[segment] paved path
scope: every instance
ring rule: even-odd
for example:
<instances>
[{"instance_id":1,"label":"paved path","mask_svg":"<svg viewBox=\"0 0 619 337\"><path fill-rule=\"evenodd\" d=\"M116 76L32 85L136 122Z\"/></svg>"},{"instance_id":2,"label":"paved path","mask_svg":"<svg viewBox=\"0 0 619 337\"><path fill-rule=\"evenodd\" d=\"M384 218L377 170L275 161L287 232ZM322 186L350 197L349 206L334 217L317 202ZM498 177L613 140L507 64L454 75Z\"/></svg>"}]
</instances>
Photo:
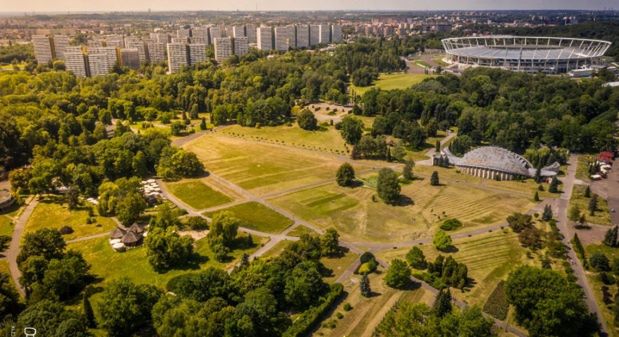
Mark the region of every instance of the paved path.
<instances>
[{"instance_id":1,"label":"paved path","mask_svg":"<svg viewBox=\"0 0 619 337\"><path fill-rule=\"evenodd\" d=\"M563 185L563 192L558 200L556 209L558 216L558 227L564 237L563 242L568 248L568 258L573 261L572 266L577 279L577 283L583 290L585 297L585 301L590 311L596 315L600 324L601 334L606 336L607 326L589 283L586 277L586 273L580 260L575 253L570 242L574 235L575 230L569 222L567 217L569 202L571 197L574 184L577 165L577 157L574 155L570 155L569 164L566 176L561 178Z\"/></svg>"},{"instance_id":2,"label":"paved path","mask_svg":"<svg viewBox=\"0 0 619 337\"><path fill-rule=\"evenodd\" d=\"M29 218L38 204L38 196L33 196L25 208L19 216L15 223L11 241L8 249L5 254L9 264L9 268L10 272L18 291L21 296L25 296L25 291L19 280L22 274L18 267L17 260L17 256L19 255L21 238L23 232L26 224Z\"/></svg>"},{"instance_id":3,"label":"paved path","mask_svg":"<svg viewBox=\"0 0 619 337\"><path fill-rule=\"evenodd\" d=\"M108 236L110 236L111 232L102 232L104 233L100 233L87 236L81 237L74 239L66 241L67 244L85 241L93 239L100 238Z\"/></svg>"},{"instance_id":4,"label":"paved path","mask_svg":"<svg viewBox=\"0 0 619 337\"><path fill-rule=\"evenodd\" d=\"M427 166L432 166L433 162L432 158L436 151L435 147L433 147L427 151L425 155L429 157L429 159L424 160L416 162L416 164ZM458 134L449 130L447 131L449 134L440 141L441 148L457 135Z\"/></svg>"}]
</instances>

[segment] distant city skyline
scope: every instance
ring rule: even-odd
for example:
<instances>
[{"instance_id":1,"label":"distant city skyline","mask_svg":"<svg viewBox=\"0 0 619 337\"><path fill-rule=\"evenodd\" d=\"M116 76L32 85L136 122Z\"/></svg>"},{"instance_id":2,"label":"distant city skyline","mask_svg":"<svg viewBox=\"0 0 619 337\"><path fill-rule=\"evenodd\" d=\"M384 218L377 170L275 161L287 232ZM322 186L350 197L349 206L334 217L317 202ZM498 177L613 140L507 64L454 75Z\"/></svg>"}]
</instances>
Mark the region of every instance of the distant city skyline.
<instances>
[{"instance_id":1,"label":"distant city skyline","mask_svg":"<svg viewBox=\"0 0 619 337\"><path fill-rule=\"evenodd\" d=\"M5 0L1 7L0 12L87 12L134 11L151 11L214 10L257 10L261 11L280 10L296 11L311 10L510 10L577 9L588 10L619 9L619 0L548 0L544 1L536 0L477 0L473 1L459 0L352 0L323 0L301 1L292 2L287 0L245 0L235 1L213 0L134 0L130 1L122 0L53 0L29 0L13 1Z\"/></svg>"}]
</instances>

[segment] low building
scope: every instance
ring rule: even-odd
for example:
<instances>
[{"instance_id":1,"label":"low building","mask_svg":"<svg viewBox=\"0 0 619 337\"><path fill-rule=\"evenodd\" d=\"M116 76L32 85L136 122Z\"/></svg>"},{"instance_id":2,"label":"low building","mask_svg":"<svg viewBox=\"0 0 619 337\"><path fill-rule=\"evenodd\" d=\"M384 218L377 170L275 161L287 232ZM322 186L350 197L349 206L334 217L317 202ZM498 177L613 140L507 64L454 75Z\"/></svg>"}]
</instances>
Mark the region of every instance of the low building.
<instances>
[{"instance_id":1,"label":"low building","mask_svg":"<svg viewBox=\"0 0 619 337\"><path fill-rule=\"evenodd\" d=\"M474 149L468 152L462 157L454 156L446 147L441 154L434 155L433 164L443 166L452 165L456 167L462 172L475 176L488 179L507 180L530 178L534 177L538 174L538 170L525 158L515 153L503 148L494 146L483 146ZM556 163L542 168L539 171L540 176L544 178L553 177L558 174L560 167L559 163Z\"/></svg>"}]
</instances>

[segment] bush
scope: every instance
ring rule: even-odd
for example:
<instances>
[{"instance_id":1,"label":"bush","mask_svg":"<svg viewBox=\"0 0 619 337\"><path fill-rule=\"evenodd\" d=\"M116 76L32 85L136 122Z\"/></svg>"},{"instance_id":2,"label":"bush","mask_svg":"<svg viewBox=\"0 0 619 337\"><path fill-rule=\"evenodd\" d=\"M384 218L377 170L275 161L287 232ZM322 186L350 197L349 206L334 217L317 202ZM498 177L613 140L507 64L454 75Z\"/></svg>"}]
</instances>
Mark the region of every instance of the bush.
<instances>
[{"instance_id":1,"label":"bush","mask_svg":"<svg viewBox=\"0 0 619 337\"><path fill-rule=\"evenodd\" d=\"M371 260L375 260L375 256L370 252L364 252L360 257L360 261L362 264L367 262Z\"/></svg>"},{"instance_id":2,"label":"bush","mask_svg":"<svg viewBox=\"0 0 619 337\"><path fill-rule=\"evenodd\" d=\"M338 283L330 285L330 291L321 300L319 305L310 308L302 313L283 334L282 337L296 337L303 336L309 333L316 324L326 313L335 302L340 298L343 293L343 286Z\"/></svg>"},{"instance_id":3,"label":"bush","mask_svg":"<svg viewBox=\"0 0 619 337\"><path fill-rule=\"evenodd\" d=\"M336 318L341 319L345 316L340 312L337 312L336 314Z\"/></svg>"},{"instance_id":4,"label":"bush","mask_svg":"<svg viewBox=\"0 0 619 337\"><path fill-rule=\"evenodd\" d=\"M449 230L454 230L462 226L462 222L457 219L453 218L454 219L448 219L443 222L440 227L442 230L451 231Z\"/></svg>"},{"instance_id":5,"label":"bush","mask_svg":"<svg viewBox=\"0 0 619 337\"><path fill-rule=\"evenodd\" d=\"M357 271L358 274L368 274L373 272L377 269L378 265L378 264L375 260L371 260L367 262L360 265Z\"/></svg>"},{"instance_id":6,"label":"bush","mask_svg":"<svg viewBox=\"0 0 619 337\"><path fill-rule=\"evenodd\" d=\"M345 303L343 307L344 311L348 311L352 310L352 305L351 307L350 303Z\"/></svg>"},{"instance_id":7,"label":"bush","mask_svg":"<svg viewBox=\"0 0 619 337\"><path fill-rule=\"evenodd\" d=\"M191 228L193 230L204 230L208 229L208 222L203 218L199 216L193 216L188 218L187 219L185 223L185 224Z\"/></svg>"},{"instance_id":8,"label":"bush","mask_svg":"<svg viewBox=\"0 0 619 337\"><path fill-rule=\"evenodd\" d=\"M59 229L60 234L65 235L71 234L75 231L69 226L64 226Z\"/></svg>"}]
</instances>

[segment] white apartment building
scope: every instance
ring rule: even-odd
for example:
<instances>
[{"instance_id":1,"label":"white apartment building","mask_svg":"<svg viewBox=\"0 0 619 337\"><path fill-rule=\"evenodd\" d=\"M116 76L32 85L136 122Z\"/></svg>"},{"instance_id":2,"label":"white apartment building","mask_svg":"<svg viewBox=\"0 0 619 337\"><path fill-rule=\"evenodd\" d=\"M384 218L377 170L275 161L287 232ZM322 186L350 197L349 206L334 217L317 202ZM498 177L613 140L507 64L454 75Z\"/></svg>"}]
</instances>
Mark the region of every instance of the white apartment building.
<instances>
[{"instance_id":1,"label":"white apartment building","mask_svg":"<svg viewBox=\"0 0 619 337\"><path fill-rule=\"evenodd\" d=\"M88 53L88 60L89 70L90 76L95 76L108 74L112 69L113 65L109 64L107 55L104 53Z\"/></svg>"},{"instance_id":2,"label":"white apartment building","mask_svg":"<svg viewBox=\"0 0 619 337\"><path fill-rule=\"evenodd\" d=\"M121 48L119 51L120 57L120 61L121 65L133 69L138 69L140 66L140 56L138 48Z\"/></svg>"},{"instance_id":3,"label":"white apartment building","mask_svg":"<svg viewBox=\"0 0 619 337\"><path fill-rule=\"evenodd\" d=\"M308 25L304 24L300 25L296 25L296 47L299 48L305 48L309 47L310 38L309 27Z\"/></svg>"},{"instance_id":4,"label":"white apartment building","mask_svg":"<svg viewBox=\"0 0 619 337\"><path fill-rule=\"evenodd\" d=\"M209 31L208 27L202 26L200 27L196 27L192 29L192 32L191 43L209 45Z\"/></svg>"},{"instance_id":5,"label":"white apartment building","mask_svg":"<svg viewBox=\"0 0 619 337\"><path fill-rule=\"evenodd\" d=\"M139 63L146 63L148 60L148 55L145 42L140 39L136 37L127 37L125 40L125 44L126 48L134 48L138 50Z\"/></svg>"},{"instance_id":6,"label":"white apartment building","mask_svg":"<svg viewBox=\"0 0 619 337\"><path fill-rule=\"evenodd\" d=\"M310 47L312 47L318 45L320 42L320 26L318 25L311 25L309 26L310 36L310 40L309 38L310 43Z\"/></svg>"},{"instance_id":7,"label":"white apartment building","mask_svg":"<svg viewBox=\"0 0 619 337\"><path fill-rule=\"evenodd\" d=\"M187 45L183 43L168 43L167 46L167 53L169 73L173 73L178 72L181 68L186 67L189 65Z\"/></svg>"},{"instance_id":8,"label":"white apartment building","mask_svg":"<svg viewBox=\"0 0 619 337\"><path fill-rule=\"evenodd\" d=\"M262 26L257 28L257 48L261 50L268 51L273 49L273 31L271 27Z\"/></svg>"},{"instance_id":9,"label":"white apartment building","mask_svg":"<svg viewBox=\"0 0 619 337\"><path fill-rule=\"evenodd\" d=\"M114 34L113 35L109 35L104 37L105 42L106 42L105 46L112 47L123 48L125 47L124 42L124 38L122 35Z\"/></svg>"},{"instance_id":10,"label":"white apartment building","mask_svg":"<svg viewBox=\"0 0 619 337\"><path fill-rule=\"evenodd\" d=\"M88 50L89 54L105 54L107 59L107 63L110 69L110 71L113 67L118 61L118 51L116 47L89 47Z\"/></svg>"},{"instance_id":11,"label":"white apartment building","mask_svg":"<svg viewBox=\"0 0 619 337\"><path fill-rule=\"evenodd\" d=\"M296 48L296 31L295 26L289 25L291 26L283 26L275 27L275 49L279 51L286 51L292 48Z\"/></svg>"},{"instance_id":12,"label":"white apartment building","mask_svg":"<svg viewBox=\"0 0 619 337\"><path fill-rule=\"evenodd\" d=\"M69 45L69 40L68 36L64 35L54 35L53 38L54 52L55 58L60 59L64 59L64 53Z\"/></svg>"},{"instance_id":13,"label":"white apartment building","mask_svg":"<svg viewBox=\"0 0 619 337\"><path fill-rule=\"evenodd\" d=\"M77 51L72 50L64 52L65 61L65 65L67 70L72 72L78 77L85 77L88 75L87 68L87 58L81 50Z\"/></svg>"},{"instance_id":14,"label":"white apartment building","mask_svg":"<svg viewBox=\"0 0 619 337\"><path fill-rule=\"evenodd\" d=\"M191 43L193 44L189 44L189 59L191 65L192 65L204 62L207 60L206 45L207 44L197 43Z\"/></svg>"},{"instance_id":15,"label":"white apartment building","mask_svg":"<svg viewBox=\"0 0 619 337\"><path fill-rule=\"evenodd\" d=\"M255 25L253 24L246 24L245 26L245 30L246 36L248 39L248 43L253 44L257 43L257 29Z\"/></svg>"},{"instance_id":16,"label":"white apartment building","mask_svg":"<svg viewBox=\"0 0 619 337\"><path fill-rule=\"evenodd\" d=\"M215 58L217 62L222 62L229 58L233 55L233 42L231 37L227 37L214 38L214 46Z\"/></svg>"},{"instance_id":17,"label":"white apartment building","mask_svg":"<svg viewBox=\"0 0 619 337\"><path fill-rule=\"evenodd\" d=\"M170 42L170 37L168 33L162 32L154 32L149 34L150 39L158 43L161 43L166 44Z\"/></svg>"},{"instance_id":18,"label":"white apartment building","mask_svg":"<svg viewBox=\"0 0 619 337\"><path fill-rule=\"evenodd\" d=\"M161 63L165 61L165 49L166 44L157 42L150 42L147 44L148 48L148 53L151 64L156 64Z\"/></svg>"},{"instance_id":19,"label":"white apartment building","mask_svg":"<svg viewBox=\"0 0 619 337\"><path fill-rule=\"evenodd\" d=\"M240 57L248 53L249 49L248 42L248 37L237 37L239 38L234 38L233 42L234 46L234 54Z\"/></svg>"},{"instance_id":20,"label":"white apartment building","mask_svg":"<svg viewBox=\"0 0 619 337\"><path fill-rule=\"evenodd\" d=\"M243 25L234 25L236 26L232 26L232 37L236 38L241 37L245 37L246 35L245 30L245 26Z\"/></svg>"},{"instance_id":21,"label":"white apartment building","mask_svg":"<svg viewBox=\"0 0 619 337\"><path fill-rule=\"evenodd\" d=\"M338 43L342 42L342 29L341 25L336 24L332 24L334 25L331 25L331 42L334 43Z\"/></svg>"},{"instance_id":22,"label":"white apartment building","mask_svg":"<svg viewBox=\"0 0 619 337\"><path fill-rule=\"evenodd\" d=\"M319 27L319 43L322 44L326 44L330 43L330 26L326 24L320 24Z\"/></svg>"},{"instance_id":23,"label":"white apartment building","mask_svg":"<svg viewBox=\"0 0 619 337\"><path fill-rule=\"evenodd\" d=\"M32 38L33 45L35 57L39 64L46 64L51 61L54 57L53 46L53 41L49 36L45 35L33 35Z\"/></svg>"},{"instance_id":24,"label":"white apartment building","mask_svg":"<svg viewBox=\"0 0 619 337\"><path fill-rule=\"evenodd\" d=\"M221 28L217 26L210 26L209 29L209 35L210 43L213 44L214 44L214 39L223 37Z\"/></svg>"}]
</instances>

